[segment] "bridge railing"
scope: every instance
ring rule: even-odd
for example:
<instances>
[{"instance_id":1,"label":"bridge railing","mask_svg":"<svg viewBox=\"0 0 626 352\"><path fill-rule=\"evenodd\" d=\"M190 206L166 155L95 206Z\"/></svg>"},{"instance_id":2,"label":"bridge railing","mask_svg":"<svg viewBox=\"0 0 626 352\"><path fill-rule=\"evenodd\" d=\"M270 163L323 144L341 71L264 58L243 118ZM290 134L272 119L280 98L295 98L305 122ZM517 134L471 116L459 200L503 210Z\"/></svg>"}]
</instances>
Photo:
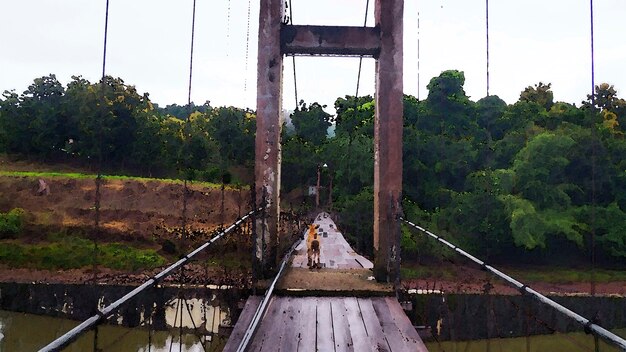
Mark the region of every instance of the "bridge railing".
<instances>
[{"instance_id":1,"label":"bridge railing","mask_svg":"<svg viewBox=\"0 0 626 352\"><path fill-rule=\"evenodd\" d=\"M401 221L419 231L438 241L442 244L450 248L462 256L481 266L485 270L497 276L513 287L519 290L521 294L531 297L579 323L584 328L585 332L590 333L619 348L623 351L626 351L626 340L623 338L611 332L599 325L552 300L517 280L475 257L452 243L404 218L400 218Z\"/></svg>"},{"instance_id":2,"label":"bridge railing","mask_svg":"<svg viewBox=\"0 0 626 352\"><path fill-rule=\"evenodd\" d=\"M153 286L166 277L173 273L192 259L196 255L204 250L215 242L236 229L247 220L263 210L263 207L250 211L235 222L214 236L208 241L166 268L133 290L111 304L98 311L96 314L87 319L77 326L38 351L45 352L58 351L66 347L74 341L81 335L86 332L111 315L121 306L147 289Z\"/></svg>"}]
</instances>

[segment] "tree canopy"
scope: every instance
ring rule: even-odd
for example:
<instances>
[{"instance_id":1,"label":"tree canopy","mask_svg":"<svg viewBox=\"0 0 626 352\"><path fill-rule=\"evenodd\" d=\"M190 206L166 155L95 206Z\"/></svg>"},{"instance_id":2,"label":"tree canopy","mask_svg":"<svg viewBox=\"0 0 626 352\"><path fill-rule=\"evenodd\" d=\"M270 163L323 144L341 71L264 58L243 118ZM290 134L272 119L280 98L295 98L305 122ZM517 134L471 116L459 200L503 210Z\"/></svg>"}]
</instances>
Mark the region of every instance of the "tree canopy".
<instances>
[{"instance_id":1,"label":"tree canopy","mask_svg":"<svg viewBox=\"0 0 626 352\"><path fill-rule=\"evenodd\" d=\"M523 89L518 101L508 104L495 95L473 101L464 93L464 72L449 70L430 80L428 97L421 101L412 96L404 96L403 165L404 214L490 260L529 260L558 261L566 250L573 257L587 258L591 249L591 235L595 234L599 260L626 262L626 139L626 102L612 85L603 83L578 106L554 100L551 84L541 82ZM100 161L109 169L149 176L174 176L216 181L231 180L224 175L235 168L245 169L251 175L254 164L255 112L233 107L212 107L208 101L202 105L171 105L161 108L152 104L148 94L142 94L119 78L106 77L104 82L92 83L77 75L64 87L53 74L36 79L22 94L6 90L0 99L0 151L11 155L50 161L77 161L91 166ZM291 115L294 131L282 135L282 191L284 195L301 194L287 199L307 202L305 191L320 174L322 202L333 206L347 235L363 253L371 252L371 211L373 194L374 101L371 96L343 96L334 101L334 116L321 104L301 102ZM403 230L402 239L406 260L423 254L440 255L436 248ZM334 126L334 134L327 133Z\"/></svg>"}]
</instances>

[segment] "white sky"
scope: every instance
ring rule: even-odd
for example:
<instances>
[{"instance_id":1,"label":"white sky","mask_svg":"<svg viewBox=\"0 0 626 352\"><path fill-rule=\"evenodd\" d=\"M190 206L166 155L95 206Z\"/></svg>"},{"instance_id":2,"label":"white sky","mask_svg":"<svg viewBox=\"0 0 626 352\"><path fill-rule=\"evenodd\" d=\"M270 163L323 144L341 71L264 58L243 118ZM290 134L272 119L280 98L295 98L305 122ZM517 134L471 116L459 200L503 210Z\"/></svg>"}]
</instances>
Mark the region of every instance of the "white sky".
<instances>
[{"instance_id":1,"label":"white sky","mask_svg":"<svg viewBox=\"0 0 626 352\"><path fill-rule=\"evenodd\" d=\"M589 15L589 0L491 0L490 5L490 93L498 95L509 103L515 102L524 88L539 82L552 83L555 99L579 104L591 90ZM93 82L99 79L101 71L105 0L0 0L0 91L15 89L20 94L37 77L53 73L65 85L72 75L81 75ZM152 100L162 106L173 103L185 104L187 97L192 0L110 0L107 74L123 78L126 83L135 85L139 92L149 92ZM465 72L467 94L475 101L485 96L485 0L405 0L404 88L407 94L417 95L417 12L420 8L420 97L426 98L428 81L445 69L458 69ZM192 100L198 104L208 100L215 106L255 107L258 0L252 0L249 53L246 68L246 36L248 0L197 0L196 29ZM626 39L626 0L595 0L596 81L614 84L620 97L626 97ZM355 93L358 62L356 58L307 58L297 57L298 97L309 103L315 101L332 106L334 98ZM366 0L292 0L295 24L363 25ZM286 58L284 75L284 108L294 108L292 58ZM365 59L360 94L373 94L374 60ZM368 24L373 24L373 0L371 0Z\"/></svg>"}]
</instances>

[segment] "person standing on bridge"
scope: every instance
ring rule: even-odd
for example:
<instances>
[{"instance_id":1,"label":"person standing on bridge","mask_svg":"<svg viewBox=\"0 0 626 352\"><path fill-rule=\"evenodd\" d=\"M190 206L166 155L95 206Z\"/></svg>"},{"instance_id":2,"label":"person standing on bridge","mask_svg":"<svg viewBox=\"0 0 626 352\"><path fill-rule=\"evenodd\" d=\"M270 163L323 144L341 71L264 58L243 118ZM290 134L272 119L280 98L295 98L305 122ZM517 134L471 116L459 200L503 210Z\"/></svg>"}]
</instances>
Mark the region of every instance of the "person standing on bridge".
<instances>
[{"instance_id":1,"label":"person standing on bridge","mask_svg":"<svg viewBox=\"0 0 626 352\"><path fill-rule=\"evenodd\" d=\"M307 238L307 251L308 265L310 269L316 268L320 268L320 251L321 247L317 229L319 228L319 225L311 224L308 231Z\"/></svg>"}]
</instances>

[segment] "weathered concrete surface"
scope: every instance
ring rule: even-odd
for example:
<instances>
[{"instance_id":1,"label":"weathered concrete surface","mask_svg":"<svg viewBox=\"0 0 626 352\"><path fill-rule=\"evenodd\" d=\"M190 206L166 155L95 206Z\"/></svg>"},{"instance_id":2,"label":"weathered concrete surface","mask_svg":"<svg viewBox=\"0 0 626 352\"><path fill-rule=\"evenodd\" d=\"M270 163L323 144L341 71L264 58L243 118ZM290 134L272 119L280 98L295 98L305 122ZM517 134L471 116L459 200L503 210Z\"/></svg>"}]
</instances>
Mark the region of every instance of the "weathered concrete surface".
<instances>
[{"instance_id":1,"label":"weathered concrete surface","mask_svg":"<svg viewBox=\"0 0 626 352\"><path fill-rule=\"evenodd\" d=\"M266 234L265 242L272 251L262 256L269 262L277 263L280 178L280 116L282 105L282 82L283 54L313 54L350 55L361 54L377 56L376 71L376 94L374 196L374 247L376 253L374 271L377 281L393 282L400 276L397 271L400 258L399 247L400 228L397 219L400 209L402 182L403 72L403 0L376 0L375 9L376 26L372 28L308 26L289 26L281 24L283 0L261 0L259 30L256 160L255 174L257 195L265 194L270 203L268 219L257 226L257 233ZM281 50L281 34L283 46Z\"/></svg>"},{"instance_id":2,"label":"weathered concrete surface","mask_svg":"<svg viewBox=\"0 0 626 352\"><path fill-rule=\"evenodd\" d=\"M374 243L375 255L374 272L377 280L381 281L394 282L399 275L396 270L399 259L399 243L400 227L396 217L400 209L402 182L402 144L403 108L403 0L377 0L375 7L376 26L380 28L381 50L376 66L375 123L374 212Z\"/></svg>"},{"instance_id":3,"label":"weathered concrete surface","mask_svg":"<svg viewBox=\"0 0 626 352\"><path fill-rule=\"evenodd\" d=\"M377 57L380 50L380 36L379 29L375 27L320 26L304 25L284 25L281 31L281 36L282 50L284 54L321 55L361 56Z\"/></svg>"},{"instance_id":4,"label":"weathered concrete surface","mask_svg":"<svg viewBox=\"0 0 626 352\"><path fill-rule=\"evenodd\" d=\"M257 245L257 258L265 261L269 267L273 267L277 262L276 253L278 242L279 226L280 160L280 137L281 127L280 116L282 108L282 86L283 56L280 49L280 31L283 12L283 0L261 0L259 20L257 102L257 121L255 145L255 183L257 199L259 205L263 197L269 204L266 220L257 221L257 231L260 239ZM263 251L261 247L262 240L267 246L268 250ZM260 238L263 233L265 239Z\"/></svg>"}]
</instances>

